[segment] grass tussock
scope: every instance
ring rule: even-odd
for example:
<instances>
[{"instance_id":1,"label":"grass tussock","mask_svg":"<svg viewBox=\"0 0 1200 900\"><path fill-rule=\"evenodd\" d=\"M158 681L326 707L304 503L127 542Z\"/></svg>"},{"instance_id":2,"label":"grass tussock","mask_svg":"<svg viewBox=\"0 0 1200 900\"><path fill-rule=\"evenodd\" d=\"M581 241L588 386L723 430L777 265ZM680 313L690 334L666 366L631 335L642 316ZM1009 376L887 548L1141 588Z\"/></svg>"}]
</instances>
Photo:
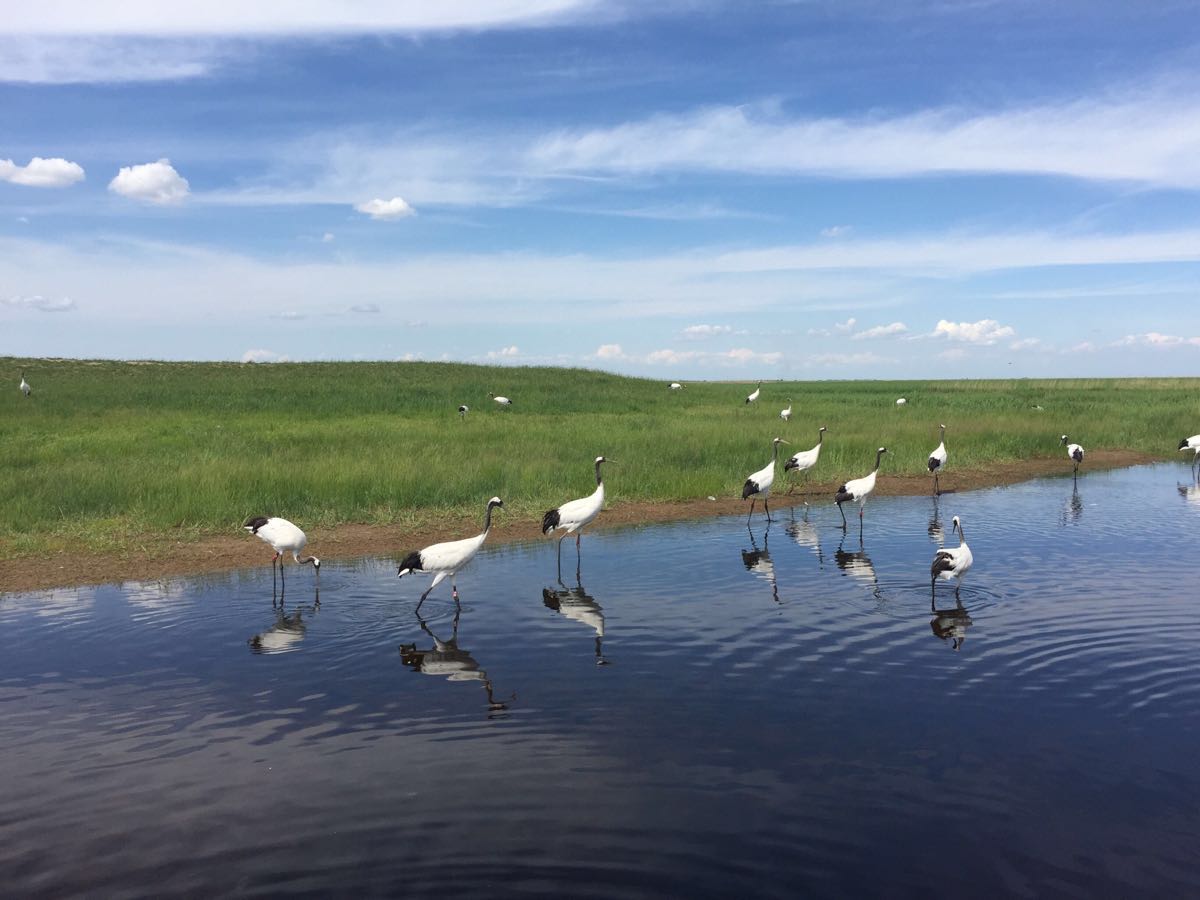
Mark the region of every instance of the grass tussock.
<instances>
[{"instance_id":1,"label":"grass tussock","mask_svg":"<svg viewBox=\"0 0 1200 900\"><path fill-rule=\"evenodd\" d=\"M592 459L601 453L617 461L606 473L611 501L655 501L738 494L744 477L767 462L773 435L791 440L790 453L813 445L819 425L829 426L817 478L826 482L867 473L877 446L888 446L885 469L919 476L945 422L951 470L1059 455L1062 432L1091 449L1130 449L1176 459L1178 439L1200 431L1200 379L1136 379L766 383L759 403L746 407L744 384L695 383L672 393L666 383L573 369L488 367L434 363L312 363L298 364L164 363L0 359L11 388L0 392L0 551L20 556L68 545L106 551L138 545L139 536L167 532L181 540L237 529L249 514L279 514L310 528L349 522L418 524L440 514L474 514L493 493L504 497L510 515L529 516L592 490ZM500 409L488 399L489 390L514 398L512 409ZM16 388L22 368L35 392L27 401ZM777 418L790 396L795 409L790 424ZM464 422L455 411L462 402L472 407Z\"/></svg>"}]
</instances>

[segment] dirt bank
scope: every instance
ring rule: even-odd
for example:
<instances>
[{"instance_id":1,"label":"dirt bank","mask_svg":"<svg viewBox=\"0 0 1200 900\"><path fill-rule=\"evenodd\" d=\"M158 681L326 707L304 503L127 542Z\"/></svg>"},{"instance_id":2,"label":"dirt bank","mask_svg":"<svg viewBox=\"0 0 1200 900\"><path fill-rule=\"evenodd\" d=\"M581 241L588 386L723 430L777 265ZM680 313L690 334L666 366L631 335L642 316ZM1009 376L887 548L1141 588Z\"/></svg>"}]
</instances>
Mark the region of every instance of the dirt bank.
<instances>
[{"instance_id":1,"label":"dirt bank","mask_svg":"<svg viewBox=\"0 0 1200 900\"><path fill-rule=\"evenodd\" d=\"M170 535L145 535L123 552L107 554L65 553L39 558L24 557L0 560L0 592L26 591L74 585L137 581L269 565L271 553L265 545L243 533L213 536L184 542L172 539ZM452 523L439 523L418 531L391 526L345 524L332 529L314 529L309 532L309 549L324 559L397 554L437 541L466 536L475 524L474 515ZM668 502L620 502L619 497L592 527L599 529L654 522L675 521L746 512L747 506L738 496ZM948 470L941 480L943 494L1009 484L1041 476L1070 474L1067 460L1054 458L1007 463L968 472ZM1085 469L1095 471L1152 462L1156 458L1136 451L1089 451ZM925 494L931 490L928 476L880 476L875 496ZM501 516L490 538L492 543L540 538L539 523ZM778 508L816 498L829 503L837 484L814 482L805 492L773 496L772 505Z\"/></svg>"}]
</instances>

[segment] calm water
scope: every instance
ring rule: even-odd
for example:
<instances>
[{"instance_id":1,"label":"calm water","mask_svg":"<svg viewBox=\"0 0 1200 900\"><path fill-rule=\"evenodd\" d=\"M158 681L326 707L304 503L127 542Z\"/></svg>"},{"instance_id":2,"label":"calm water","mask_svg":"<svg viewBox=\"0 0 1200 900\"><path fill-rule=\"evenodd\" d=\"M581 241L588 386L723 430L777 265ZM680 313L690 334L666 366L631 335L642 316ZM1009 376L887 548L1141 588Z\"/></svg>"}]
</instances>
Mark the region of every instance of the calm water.
<instances>
[{"instance_id":1,"label":"calm water","mask_svg":"<svg viewBox=\"0 0 1200 900\"><path fill-rule=\"evenodd\" d=\"M441 585L415 616L422 578L397 579L389 559L323 565L319 605L309 570L292 571L283 611L273 609L270 566L219 577L0 596L0 882L8 895L338 894L612 896L977 895L1178 895L1200 891L1200 611L1200 494L1183 466L1155 466L1055 480L941 498L937 521L931 498L875 498L868 506L864 544L827 503L748 528L739 517L585 536L582 587L574 579L574 549L564 542L565 585L556 584L553 542L486 550L460 579L461 616ZM931 614L927 567L952 515L960 515L977 560L956 607L952 585L941 585Z\"/></svg>"}]
</instances>

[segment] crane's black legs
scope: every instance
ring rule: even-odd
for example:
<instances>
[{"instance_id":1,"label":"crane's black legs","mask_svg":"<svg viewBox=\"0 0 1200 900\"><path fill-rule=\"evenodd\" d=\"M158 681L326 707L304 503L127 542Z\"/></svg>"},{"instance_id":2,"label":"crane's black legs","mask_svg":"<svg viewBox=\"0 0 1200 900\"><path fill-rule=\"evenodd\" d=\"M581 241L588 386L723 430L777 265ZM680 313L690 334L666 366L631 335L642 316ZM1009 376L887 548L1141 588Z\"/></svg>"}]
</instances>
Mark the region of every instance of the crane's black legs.
<instances>
[{"instance_id":1,"label":"crane's black legs","mask_svg":"<svg viewBox=\"0 0 1200 900\"><path fill-rule=\"evenodd\" d=\"M747 525L750 523L755 506L756 502L756 498L752 498L752 506L747 518Z\"/></svg>"},{"instance_id":2,"label":"crane's black legs","mask_svg":"<svg viewBox=\"0 0 1200 900\"><path fill-rule=\"evenodd\" d=\"M770 514L769 507L768 498L764 496L764 509L766 510L766 514L768 522L773 521Z\"/></svg>"},{"instance_id":3,"label":"crane's black legs","mask_svg":"<svg viewBox=\"0 0 1200 900\"><path fill-rule=\"evenodd\" d=\"M847 521L845 517L843 508L842 507L842 503L838 500L837 506L842 517L843 523L843 531L847 530Z\"/></svg>"}]
</instances>

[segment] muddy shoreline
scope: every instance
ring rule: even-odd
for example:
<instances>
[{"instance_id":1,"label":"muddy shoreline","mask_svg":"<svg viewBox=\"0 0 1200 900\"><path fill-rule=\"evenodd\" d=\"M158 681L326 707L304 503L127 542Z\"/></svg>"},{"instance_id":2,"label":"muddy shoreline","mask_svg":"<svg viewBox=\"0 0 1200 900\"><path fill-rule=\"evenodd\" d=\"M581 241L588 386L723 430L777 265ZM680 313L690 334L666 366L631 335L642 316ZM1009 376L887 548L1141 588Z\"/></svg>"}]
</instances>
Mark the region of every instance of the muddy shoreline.
<instances>
[{"instance_id":1,"label":"muddy shoreline","mask_svg":"<svg viewBox=\"0 0 1200 900\"><path fill-rule=\"evenodd\" d=\"M169 535L146 535L125 552L98 554L65 552L42 558L22 557L0 560L0 593L130 581L143 581L269 565L271 551L259 541L243 533L174 541ZM476 517L465 517L461 520L417 530L398 526L346 524L330 529L309 529L309 550L325 560L377 555L396 555L438 541L470 535ZM746 513L749 505L736 496L665 502L638 501L621 502L619 496L602 514L591 530ZM1070 474L1069 460L1054 458L1012 462L967 472L947 471L940 480L944 494L1016 483L1038 477ZM1088 452L1086 471L1118 468L1158 461L1153 455L1123 450ZM928 494L932 485L928 476L879 475L875 496ZM538 522L518 520L502 516L488 539L491 544L542 539ZM804 492L772 495L771 504L776 510L805 502L831 504L837 484L813 482Z\"/></svg>"}]
</instances>

